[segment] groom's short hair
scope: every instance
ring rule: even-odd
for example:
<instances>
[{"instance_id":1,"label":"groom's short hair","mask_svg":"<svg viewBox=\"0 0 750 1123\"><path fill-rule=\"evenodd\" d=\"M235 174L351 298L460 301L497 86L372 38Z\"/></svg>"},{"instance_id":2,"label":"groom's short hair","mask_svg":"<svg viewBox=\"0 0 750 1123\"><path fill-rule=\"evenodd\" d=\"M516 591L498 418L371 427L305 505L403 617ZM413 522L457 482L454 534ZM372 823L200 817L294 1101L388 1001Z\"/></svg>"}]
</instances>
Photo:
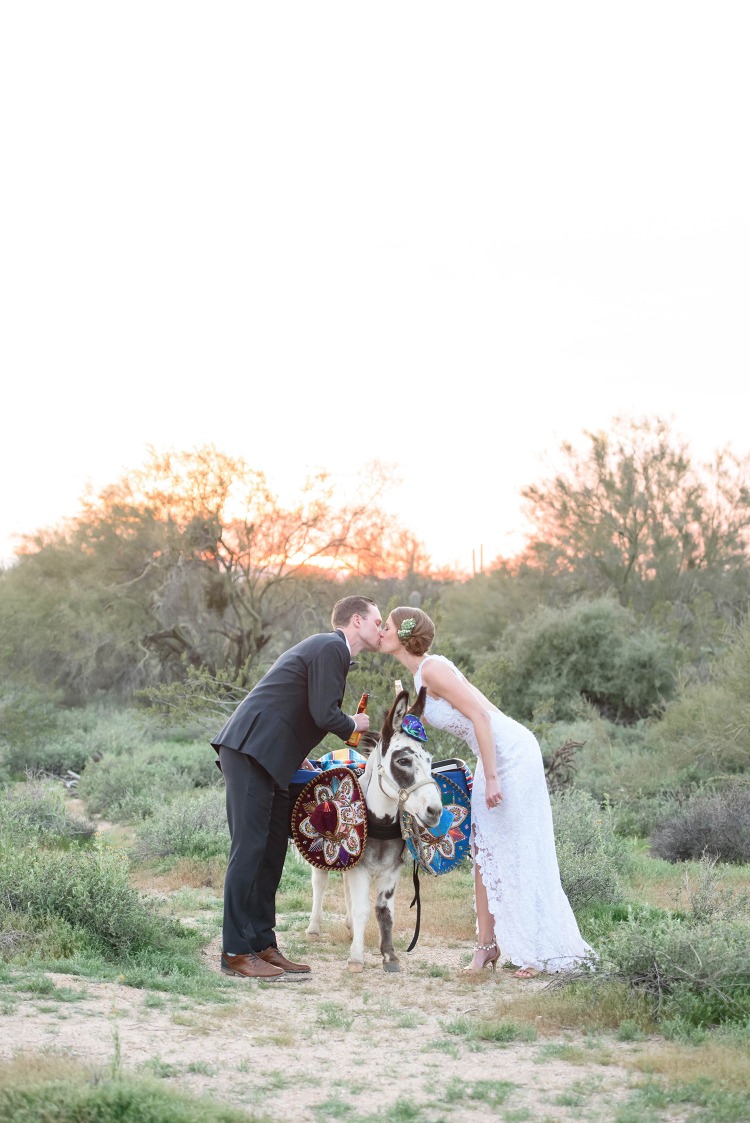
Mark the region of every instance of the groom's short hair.
<instances>
[{"instance_id":1,"label":"groom's short hair","mask_svg":"<svg viewBox=\"0 0 750 1123\"><path fill-rule=\"evenodd\" d=\"M332 613L331 622L334 629L343 627L349 624L353 616L357 614L367 616L371 608L376 606L376 602L368 597L360 596L348 596L339 600L334 606Z\"/></svg>"}]
</instances>

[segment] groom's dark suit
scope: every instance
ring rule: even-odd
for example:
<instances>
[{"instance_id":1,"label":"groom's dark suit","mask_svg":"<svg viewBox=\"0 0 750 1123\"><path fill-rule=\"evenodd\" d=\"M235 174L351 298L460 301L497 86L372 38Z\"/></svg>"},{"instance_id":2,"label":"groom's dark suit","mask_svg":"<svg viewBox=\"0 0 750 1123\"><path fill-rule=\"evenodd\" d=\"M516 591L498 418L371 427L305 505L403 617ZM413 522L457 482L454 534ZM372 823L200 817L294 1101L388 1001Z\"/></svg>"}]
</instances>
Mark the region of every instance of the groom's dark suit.
<instances>
[{"instance_id":1,"label":"groom's dark suit","mask_svg":"<svg viewBox=\"0 0 750 1123\"><path fill-rule=\"evenodd\" d=\"M212 743L224 775L231 846L224 891L223 950L231 954L247 954L275 946L275 896L282 873L288 838L289 800L287 785L296 770L329 731L346 741L355 729L354 719L341 711L351 652L342 631L313 635L282 654L236 709Z\"/></svg>"}]
</instances>

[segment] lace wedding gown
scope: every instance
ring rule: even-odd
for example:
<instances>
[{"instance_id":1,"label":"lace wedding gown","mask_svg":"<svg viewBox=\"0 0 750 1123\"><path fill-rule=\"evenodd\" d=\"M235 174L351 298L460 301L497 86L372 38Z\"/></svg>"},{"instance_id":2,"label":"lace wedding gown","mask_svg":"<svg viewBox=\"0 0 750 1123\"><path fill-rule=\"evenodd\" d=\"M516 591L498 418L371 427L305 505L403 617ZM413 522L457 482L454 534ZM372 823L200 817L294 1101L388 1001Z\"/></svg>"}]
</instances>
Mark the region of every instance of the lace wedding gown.
<instances>
[{"instance_id":1,"label":"lace wedding gown","mask_svg":"<svg viewBox=\"0 0 750 1123\"><path fill-rule=\"evenodd\" d=\"M567 970L595 957L595 953L582 938L573 912L561 884L554 840L553 823L541 752L536 738L529 729L494 708L490 710L502 799L500 806L488 811L485 799L484 770L472 722L446 700L427 696L423 718L431 725L463 740L477 757L471 800L474 849L495 924L496 937L502 960L548 972ZM429 655L417 669L413 678L417 692L422 686L422 667L427 659L439 659L459 677L464 677L455 665L443 656Z\"/></svg>"}]
</instances>

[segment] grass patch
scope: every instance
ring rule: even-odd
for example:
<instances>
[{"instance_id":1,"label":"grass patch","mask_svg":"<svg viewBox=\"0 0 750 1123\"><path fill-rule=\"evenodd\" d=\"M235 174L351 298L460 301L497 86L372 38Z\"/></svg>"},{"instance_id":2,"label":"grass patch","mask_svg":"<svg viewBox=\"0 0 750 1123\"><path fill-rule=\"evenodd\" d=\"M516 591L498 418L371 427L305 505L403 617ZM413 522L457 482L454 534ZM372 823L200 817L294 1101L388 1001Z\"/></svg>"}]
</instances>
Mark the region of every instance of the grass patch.
<instances>
[{"instance_id":1,"label":"grass patch","mask_svg":"<svg viewBox=\"0 0 750 1123\"><path fill-rule=\"evenodd\" d=\"M617 1113L614 1123L643 1123L651 1117L643 1112L648 1109L663 1112L675 1107L694 1105L699 1109L688 1116L690 1123L748 1123L748 1099L746 1093L731 1093L716 1087L709 1077L683 1084L667 1085L650 1081L635 1090L628 1105Z\"/></svg>"},{"instance_id":2,"label":"grass patch","mask_svg":"<svg viewBox=\"0 0 750 1123\"><path fill-rule=\"evenodd\" d=\"M511 999L498 998L494 1012L499 1021L511 1016L515 1022L533 1026L537 1035L552 1036L571 1029L584 1033L616 1031L625 1023L634 1028L634 1032L647 1035L657 1031L652 1005L647 996L635 991L622 981L612 979L605 985L590 980L582 980L563 985L552 983L546 988Z\"/></svg>"},{"instance_id":3,"label":"grass patch","mask_svg":"<svg viewBox=\"0 0 750 1123\"><path fill-rule=\"evenodd\" d=\"M174 922L164 918L129 885L127 862L123 855L97 843L92 849L71 851L3 849L0 859L0 897L9 912L30 914L45 919L50 917L59 918L72 929L85 932L91 942L100 948L103 954L121 956L146 946L159 947L180 937L180 927Z\"/></svg>"},{"instance_id":4,"label":"grass patch","mask_svg":"<svg viewBox=\"0 0 750 1123\"><path fill-rule=\"evenodd\" d=\"M185 1095L165 1088L153 1080L119 1074L109 1075L102 1071L78 1066L68 1058L42 1057L36 1054L28 1057L22 1055L10 1062L0 1063L0 1123L40 1123L47 1120L57 1123L125 1123L131 1119L142 1123L251 1123L259 1118L242 1111L221 1105L210 1099Z\"/></svg>"},{"instance_id":5,"label":"grass patch","mask_svg":"<svg viewBox=\"0 0 750 1123\"><path fill-rule=\"evenodd\" d=\"M528 1042L536 1040L536 1029L531 1026L518 1025L515 1021L459 1018L449 1022L441 1023L444 1032L472 1041L490 1042L496 1044L503 1045L519 1041Z\"/></svg>"},{"instance_id":6,"label":"grass patch","mask_svg":"<svg viewBox=\"0 0 750 1123\"><path fill-rule=\"evenodd\" d=\"M635 1056L627 1063L629 1067L646 1075L663 1077L676 1084L688 1084L697 1080L710 1079L723 1089L733 1092L750 1092L750 1029L737 1037L719 1032L699 1046L676 1043L651 1044L648 1053Z\"/></svg>"},{"instance_id":7,"label":"grass patch","mask_svg":"<svg viewBox=\"0 0 750 1123\"><path fill-rule=\"evenodd\" d=\"M496 1108L504 1104L507 1099L518 1086L512 1082L506 1081L484 1080L468 1081L457 1077L450 1080L446 1087L438 1096L438 1102L442 1104L480 1103L490 1108Z\"/></svg>"}]
</instances>

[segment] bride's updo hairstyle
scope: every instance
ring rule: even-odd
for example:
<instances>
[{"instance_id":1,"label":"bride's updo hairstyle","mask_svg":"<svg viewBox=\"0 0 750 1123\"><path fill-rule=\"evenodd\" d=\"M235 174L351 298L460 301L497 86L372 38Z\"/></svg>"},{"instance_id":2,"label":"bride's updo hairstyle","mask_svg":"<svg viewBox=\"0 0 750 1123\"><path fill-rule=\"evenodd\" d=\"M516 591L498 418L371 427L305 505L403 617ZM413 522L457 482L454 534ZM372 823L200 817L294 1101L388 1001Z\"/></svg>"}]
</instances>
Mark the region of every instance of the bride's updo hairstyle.
<instances>
[{"instance_id":1,"label":"bride's updo hairstyle","mask_svg":"<svg viewBox=\"0 0 750 1123\"><path fill-rule=\"evenodd\" d=\"M429 616L419 608L399 606L391 611L391 618L396 628L398 636L405 650L411 654L418 656L425 654L429 649L433 641L435 633L435 627Z\"/></svg>"}]
</instances>

